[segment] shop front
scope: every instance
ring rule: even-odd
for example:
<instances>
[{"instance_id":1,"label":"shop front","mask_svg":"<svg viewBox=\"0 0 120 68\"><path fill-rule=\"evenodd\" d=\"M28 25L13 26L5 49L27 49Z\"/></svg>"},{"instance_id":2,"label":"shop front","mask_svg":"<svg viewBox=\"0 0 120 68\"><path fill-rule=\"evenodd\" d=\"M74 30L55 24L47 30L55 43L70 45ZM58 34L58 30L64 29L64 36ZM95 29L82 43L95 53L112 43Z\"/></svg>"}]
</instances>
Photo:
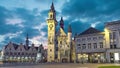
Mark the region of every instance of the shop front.
<instances>
[{"instance_id":1,"label":"shop front","mask_svg":"<svg viewBox=\"0 0 120 68\"><path fill-rule=\"evenodd\" d=\"M77 57L77 61L80 63L101 63L105 62L105 54L103 53L84 53L82 54L78 54Z\"/></svg>"}]
</instances>

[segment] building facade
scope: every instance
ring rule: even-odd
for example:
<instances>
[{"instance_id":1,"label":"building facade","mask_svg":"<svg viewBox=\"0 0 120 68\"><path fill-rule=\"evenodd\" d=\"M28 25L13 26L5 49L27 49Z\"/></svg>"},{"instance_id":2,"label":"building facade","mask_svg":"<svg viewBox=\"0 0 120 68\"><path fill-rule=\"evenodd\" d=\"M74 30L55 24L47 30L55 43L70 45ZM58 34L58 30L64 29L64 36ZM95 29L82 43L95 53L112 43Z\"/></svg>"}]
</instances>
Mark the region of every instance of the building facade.
<instances>
[{"instance_id":1,"label":"building facade","mask_svg":"<svg viewBox=\"0 0 120 68\"><path fill-rule=\"evenodd\" d=\"M71 60L72 55L71 57L72 53L71 51L72 43L72 30L70 24L68 28L68 33L65 33L64 28L64 22L62 16L61 19L59 25L56 19L56 13L53 2L50 9L50 10L48 14L47 24L48 26L48 44L47 57L47 61L50 62L70 62ZM57 26L61 26L60 27L57 31Z\"/></svg>"},{"instance_id":2,"label":"building facade","mask_svg":"<svg viewBox=\"0 0 120 68\"><path fill-rule=\"evenodd\" d=\"M107 47L106 54L106 58L107 62L120 62L120 21L114 21L112 22L107 22L109 23L105 25L106 41L106 45L110 45Z\"/></svg>"},{"instance_id":3,"label":"building facade","mask_svg":"<svg viewBox=\"0 0 120 68\"><path fill-rule=\"evenodd\" d=\"M85 31L81 33L80 34L75 36L75 40L76 52L76 58L78 62L87 62L96 63L111 62L119 62L120 60L120 27L119 29L120 25L120 21L113 21L115 22L110 22L105 25L105 28L103 32L100 31L96 29L91 27Z\"/></svg>"},{"instance_id":4,"label":"building facade","mask_svg":"<svg viewBox=\"0 0 120 68\"><path fill-rule=\"evenodd\" d=\"M27 34L26 40L26 44L25 45L21 43L20 45L10 42L6 45L4 46L1 52L1 59L2 57L1 61L5 63L12 63L16 62L20 63L23 62L21 63L26 62L30 62L30 63L34 62L38 62L44 59L43 56L44 58L44 49L42 45L42 43L39 47L35 47L33 43L30 47L29 45L29 41L28 36Z\"/></svg>"}]
</instances>

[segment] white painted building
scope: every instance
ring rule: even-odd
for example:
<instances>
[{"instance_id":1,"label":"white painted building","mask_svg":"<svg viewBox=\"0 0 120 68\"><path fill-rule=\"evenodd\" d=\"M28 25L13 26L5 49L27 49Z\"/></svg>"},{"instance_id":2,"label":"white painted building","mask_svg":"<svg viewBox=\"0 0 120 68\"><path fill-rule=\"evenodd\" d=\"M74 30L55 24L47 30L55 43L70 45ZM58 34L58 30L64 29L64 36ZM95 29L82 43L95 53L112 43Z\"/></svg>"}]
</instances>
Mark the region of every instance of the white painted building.
<instances>
[{"instance_id":1,"label":"white painted building","mask_svg":"<svg viewBox=\"0 0 120 68\"><path fill-rule=\"evenodd\" d=\"M80 34L75 36L76 54L76 58L78 62L90 62L94 63L107 62L119 62L120 60L120 54L119 56L120 52L120 21L113 21L115 22L110 22L106 24L104 32L102 32L96 29L91 27L85 31L81 33Z\"/></svg>"}]
</instances>

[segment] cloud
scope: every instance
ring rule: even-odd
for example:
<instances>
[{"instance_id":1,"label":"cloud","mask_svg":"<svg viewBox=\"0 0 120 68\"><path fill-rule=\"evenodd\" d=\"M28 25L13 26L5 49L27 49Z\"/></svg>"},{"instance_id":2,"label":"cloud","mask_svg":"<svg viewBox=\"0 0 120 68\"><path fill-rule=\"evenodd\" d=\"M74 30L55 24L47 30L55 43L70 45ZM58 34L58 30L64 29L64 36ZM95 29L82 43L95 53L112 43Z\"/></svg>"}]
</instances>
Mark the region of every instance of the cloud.
<instances>
[{"instance_id":1,"label":"cloud","mask_svg":"<svg viewBox=\"0 0 120 68\"><path fill-rule=\"evenodd\" d=\"M21 27L24 27L22 23L26 21L19 18L14 18L8 19L10 18L6 19L6 24L11 25L16 25L17 27L17 25Z\"/></svg>"},{"instance_id":2,"label":"cloud","mask_svg":"<svg viewBox=\"0 0 120 68\"><path fill-rule=\"evenodd\" d=\"M91 27L94 27L95 29L96 25L100 24L99 20L98 22L93 23L92 22Z\"/></svg>"},{"instance_id":3,"label":"cloud","mask_svg":"<svg viewBox=\"0 0 120 68\"><path fill-rule=\"evenodd\" d=\"M46 36L47 32L39 31L41 33L37 36L34 36L34 37L30 39L31 43L34 43L36 45L34 46L39 46L40 44L44 44L44 46L47 46L47 37Z\"/></svg>"},{"instance_id":4,"label":"cloud","mask_svg":"<svg viewBox=\"0 0 120 68\"><path fill-rule=\"evenodd\" d=\"M43 23L40 23L40 25L34 26L33 29L36 29L40 31L44 28L48 26L47 25L44 21Z\"/></svg>"},{"instance_id":5,"label":"cloud","mask_svg":"<svg viewBox=\"0 0 120 68\"><path fill-rule=\"evenodd\" d=\"M25 44L25 39L27 32L29 35L30 41L32 42L36 42L36 44L45 43L46 46L47 44L47 25L46 21L51 4L52 1L50 0L27 0L23 1L19 0L14 0L8 1L10 0L3 0L5 1L0 1L0 28L1 26L0 33L0 45L6 44L9 42L7 41L12 41L18 43L24 42ZM66 34L68 30L68 25L71 23L73 36L74 36L75 33L80 33L82 32L91 26L101 30L104 28L104 23L106 23L108 21L119 20L120 18L120 4L119 6L120 0L82 0L65 0L63 1L59 0L55 0L54 4L55 6L57 18L58 24L59 26L59 21L61 16L63 16L64 22L64 27ZM19 33L21 30L22 32L23 33ZM18 34L17 36L16 34L18 31ZM11 38L9 37L7 36L11 36ZM58 26L57 27L58 29ZM15 33L15 36L14 34Z\"/></svg>"},{"instance_id":6,"label":"cloud","mask_svg":"<svg viewBox=\"0 0 120 68\"><path fill-rule=\"evenodd\" d=\"M0 35L0 42L2 45L1 46L5 45L6 44L10 41L15 38L21 35L22 33L22 31L18 31L20 32L12 33L7 33L3 35ZM5 43L6 41L7 43Z\"/></svg>"},{"instance_id":7,"label":"cloud","mask_svg":"<svg viewBox=\"0 0 120 68\"><path fill-rule=\"evenodd\" d=\"M43 31L44 28L48 26L47 25L44 21L44 23L39 23L41 24L32 28L39 30L37 31L39 31L39 35L34 37L29 40L37 46L41 45L39 44L44 44L45 47L47 44L47 31Z\"/></svg>"},{"instance_id":8,"label":"cloud","mask_svg":"<svg viewBox=\"0 0 120 68\"><path fill-rule=\"evenodd\" d=\"M44 21L46 21L45 17L47 17L43 14L40 13L44 13L47 11L43 12L45 11L41 12L36 10L38 14L37 16L36 13L35 14L34 10L30 10L23 8L16 8L13 10L6 9L5 7L1 7L0 5L0 11L1 9L0 14L1 14L0 21L1 19L0 25L1 23L0 27L1 27L0 31L3 31L1 32L0 33L0 45L3 46L9 42L10 41L15 42L13 43L18 43L18 44L22 42L22 43L26 43L25 42L26 35L28 32L30 40L32 41L38 41L40 43L46 42L47 36L46 32L47 30L46 24L48 24ZM41 39L37 39L38 36ZM37 42L36 43L37 46Z\"/></svg>"},{"instance_id":9,"label":"cloud","mask_svg":"<svg viewBox=\"0 0 120 68\"><path fill-rule=\"evenodd\" d=\"M81 32L83 30L87 29L87 28L92 26L93 27L97 28L101 30L103 30L104 26L104 22L105 23L109 21L119 20L120 18L120 12L119 14L120 10L120 6L119 4L120 0L112 1L114 0L91 0L93 1L89 0L70 0L66 2L65 2L63 6L62 7L62 15L66 16L64 17L70 17L68 18L67 19L67 23L72 23L73 29L77 32ZM73 28L76 26L77 26L77 28ZM86 27L87 26L89 27Z\"/></svg>"}]
</instances>

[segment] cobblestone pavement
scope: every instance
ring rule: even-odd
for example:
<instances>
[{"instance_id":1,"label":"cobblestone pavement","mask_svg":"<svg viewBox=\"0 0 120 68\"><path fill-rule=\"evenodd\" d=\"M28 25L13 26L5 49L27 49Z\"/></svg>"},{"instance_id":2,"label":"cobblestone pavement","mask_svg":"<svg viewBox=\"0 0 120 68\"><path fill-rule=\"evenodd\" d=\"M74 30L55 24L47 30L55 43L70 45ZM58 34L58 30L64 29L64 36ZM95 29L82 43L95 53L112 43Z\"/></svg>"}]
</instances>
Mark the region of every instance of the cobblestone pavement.
<instances>
[{"instance_id":1,"label":"cobblestone pavement","mask_svg":"<svg viewBox=\"0 0 120 68\"><path fill-rule=\"evenodd\" d=\"M1 67L0 68L98 68L98 66L107 66L114 65L118 66L119 65L120 67L120 64L88 64L87 62L87 64L73 63L63 63L65 64L61 63L46 63L48 64L45 63L41 64L43 63L39 64L28 64L30 65L26 64L21 64L17 65L19 64L5 65L0 65Z\"/></svg>"}]
</instances>

